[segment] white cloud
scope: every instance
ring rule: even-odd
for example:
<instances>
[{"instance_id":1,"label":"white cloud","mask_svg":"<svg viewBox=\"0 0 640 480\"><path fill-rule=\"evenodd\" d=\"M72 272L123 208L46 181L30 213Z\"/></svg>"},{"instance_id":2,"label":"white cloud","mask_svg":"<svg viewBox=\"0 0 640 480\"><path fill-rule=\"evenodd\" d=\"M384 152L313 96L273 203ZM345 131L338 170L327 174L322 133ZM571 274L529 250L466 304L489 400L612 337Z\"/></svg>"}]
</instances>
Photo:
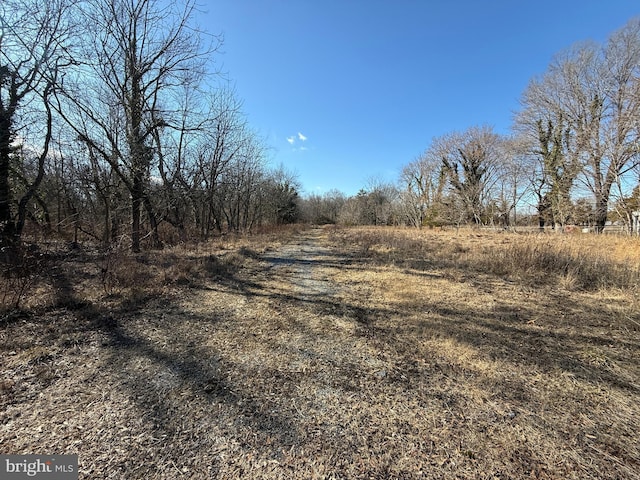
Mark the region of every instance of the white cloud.
<instances>
[{"instance_id":1,"label":"white cloud","mask_svg":"<svg viewBox=\"0 0 640 480\"><path fill-rule=\"evenodd\" d=\"M294 144L295 140L295 136L292 136L287 138L288 144L289 142L292 146Z\"/></svg>"},{"instance_id":2,"label":"white cloud","mask_svg":"<svg viewBox=\"0 0 640 480\"><path fill-rule=\"evenodd\" d=\"M303 133L298 132L298 136L299 140L303 141L303 142L307 140L307 137L302 134Z\"/></svg>"}]
</instances>

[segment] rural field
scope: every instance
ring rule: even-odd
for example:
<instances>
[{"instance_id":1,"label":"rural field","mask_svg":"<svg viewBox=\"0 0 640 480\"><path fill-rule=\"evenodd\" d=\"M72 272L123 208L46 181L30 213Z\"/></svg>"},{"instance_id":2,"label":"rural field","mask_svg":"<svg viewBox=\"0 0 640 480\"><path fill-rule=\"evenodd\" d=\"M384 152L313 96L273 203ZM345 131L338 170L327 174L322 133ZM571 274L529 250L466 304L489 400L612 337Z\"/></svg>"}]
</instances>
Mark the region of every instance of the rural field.
<instances>
[{"instance_id":1,"label":"rural field","mask_svg":"<svg viewBox=\"0 0 640 480\"><path fill-rule=\"evenodd\" d=\"M5 308L0 319L0 452L79 455L80 478L155 479L640 479L640 239L626 237L374 228L298 227L246 237L226 236L206 244L142 253L48 246L27 253L19 274L4 279L1 293Z\"/></svg>"}]
</instances>

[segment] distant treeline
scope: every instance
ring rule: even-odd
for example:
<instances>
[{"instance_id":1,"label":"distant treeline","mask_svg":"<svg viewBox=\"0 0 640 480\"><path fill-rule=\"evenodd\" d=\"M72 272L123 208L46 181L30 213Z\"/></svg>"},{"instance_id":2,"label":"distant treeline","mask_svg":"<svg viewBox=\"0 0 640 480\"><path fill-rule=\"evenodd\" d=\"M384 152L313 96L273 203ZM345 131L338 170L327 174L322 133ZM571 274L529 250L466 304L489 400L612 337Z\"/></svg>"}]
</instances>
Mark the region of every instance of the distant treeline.
<instances>
[{"instance_id":1,"label":"distant treeline","mask_svg":"<svg viewBox=\"0 0 640 480\"><path fill-rule=\"evenodd\" d=\"M61 236L75 241L83 238L103 243L126 242L133 251L188 240L204 239L226 231L249 231L261 226L306 221L319 223L437 225L451 224L512 225L527 215L540 225L588 224L600 231L613 215L627 223L640 207L637 184L640 141L640 20L634 18L604 44L580 44L558 55L543 76L532 80L522 97L522 109L516 116L512 135L502 137L484 125L434 138L423 154L406 166L395 184L374 183L350 198L337 192L302 198L296 176L268 166L268 145L248 124L240 101L215 72L221 40L194 26L195 0L175 2L108 0L4 0L0 10L0 244L18 244L26 233Z\"/></svg>"}]
</instances>

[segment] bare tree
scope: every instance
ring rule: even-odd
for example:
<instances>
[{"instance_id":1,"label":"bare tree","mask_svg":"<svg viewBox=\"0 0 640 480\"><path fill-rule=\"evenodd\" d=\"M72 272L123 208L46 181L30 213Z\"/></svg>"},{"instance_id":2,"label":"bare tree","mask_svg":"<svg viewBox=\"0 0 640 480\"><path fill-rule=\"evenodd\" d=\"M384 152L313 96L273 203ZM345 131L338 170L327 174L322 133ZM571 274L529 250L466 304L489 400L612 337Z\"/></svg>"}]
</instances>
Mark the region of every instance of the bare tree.
<instances>
[{"instance_id":1,"label":"bare tree","mask_svg":"<svg viewBox=\"0 0 640 480\"><path fill-rule=\"evenodd\" d=\"M261 138L254 132L247 129L244 133L239 144L239 148L226 168L221 173L216 191L215 198L225 223L228 230L239 231L248 231L262 220L267 202L267 192L265 188L267 178L265 146Z\"/></svg>"},{"instance_id":2,"label":"bare tree","mask_svg":"<svg viewBox=\"0 0 640 480\"><path fill-rule=\"evenodd\" d=\"M534 165L529 154L518 136L503 138L500 150L502 159L498 165L497 179L493 197L493 205L495 209L491 217L493 221L498 223L505 228L517 223L517 208L531 192L531 179L534 175Z\"/></svg>"},{"instance_id":3,"label":"bare tree","mask_svg":"<svg viewBox=\"0 0 640 480\"><path fill-rule=\"evenodd\" d=\"M442 164L442 160L432 148L428 148L421 156L404 167L401 173L399 183L399 191L403 210L409 224L419 228L427 224L438 223L440 214L440 210L446 179L446 175Z\"/></svg>"},{"instance_id":4,"label":"bare tree","mask_svg":"<svg viewBox=\"0 0 640 480\"><path fill-rule=\"evenodd\" d=\"M160 216L178 230L181 239L185 239L188 222L193 221L201 235L206 238L212 226L220 229L220 215L216 206L215 193L220 175L232 159L237 132L245 128L245 121L241 114L240 104L233 91L223 86L214 91L188 83L176 90L177 109L171 113L171 118L164 117L169 126L153 130L153 144L158 161L158 177L154 183L156 206L161 212Z\"/></svg>"},{"instance_id":5,"label":"bare tree","mask_svg":"<svg viewBox=\"0 0 640 480\"><path fill-rule=\"evenodd\" d=\"M494 133L492 128L485 126L481 127L473 127L461 133L454 133L435 139L433 147L441 159L444 170L447 174L451 186L462 206L462 218L477 224L481 224L483 220L484 208L497 179L501 159L500 152L500 137Z\"/></svg>"},{"instance_id":6,"label":"bare tree","mask_svg":"<svg viewBox=\"0 0 640 480\"><path fill-rule=\"evenodd\" d=\"M72 2L64 0L41 2L26 0L6 0L0 6L0 223L2 241L8 244L20 238L25 222L29 202L34 197L43 177L53 135L53 115L51 107L51 100L64 68L70 64L66 43L73 30L71 12ZM34 159L34 168L29 176L23 175L20 180L23 184L21 198L15 199L17 179L11 171L20 171L22 165L30 159ZM18 168L11 168L14 161Z\"/></svg>"},{"instance_id":7,"label":"bare tree","mask_svg":"<svg viewBox=\"0 0 640 480\"><path fill-rule=\"evenodd\" d=\"M368 179L364 195L361 196L363 206L362 215L364 224L380 225L390 225L398 223L397 220L396 210L398 195L397 187L393 183L387 182L384 179L373 176Z\"/></svg>"},{"instance_id":8,"label":"bare tree","mask_svg":"<svg viewBox=\"0 0 640 480\"><path fill-rule=\"evenodd\" d=\"M288 170L282 164L280 166L268 173L264 181L265 198L264 199L264 218L277 225L288 224L294 223L300 219L300 207L301 201L299 195L301 186L296 173Z\"/></svg>"},{"instance_id":9,"label":"bare tree","mask_svg":"<svg viewBox=\"0 0 640 480\"><path fill-rule=\"evenodd\" d=\"M579 44L557 56L543 77L532 82L525 93L525 112L521 113L530 125L540 122L539 139L559 143L554 139L558 134L553 131L562 128L560 119L565 122L568 133L564 134L570 141L565 143L563 161L580 161L582 178L594 197L596 209L595 222L598 231L602 231L605 225L613 186L638 164L640 139L640 83L640 18L636 18L611 36L608 42L602 46L592 43ZM570 163L562 167L568 172L574 168ZM549 154L553 154L553 148L550 144ZM551 131L546 125L551 120Z\"/></svg>"},{"instance_id":10,"label":"bare tree","mask_svg":"<svg viewBox=\"0 0 640 480\"><path fill-rule=\"evenodd\" d=\"M576 155L572 151L571 146L572 142L570 129L565 128L562 115L558 115L555 125L551 120L547 120L546 126L542 120L537 121L538 139L538 148L534 151L540 157L542 168L542 175L540 183L544 186L544 192L539 190L541 197L539 202L540 228L544 226L544 215L548 209L551 216L551 221L555 229L566 224L572 209L571 192L575 179L581 169Z\"/></svg>"},{"instance_id":11,"label":"bare tree","mask_svg":"<svg viewBox=\"0 0 640 480\"><path fill-rule=\"evenodd\" d=\"M221 232L225 224L225 209L223 195L230 196L228 185L223 185L223 180L229 182L233 175L243 170L238 166L246 161L250 151L261 155L261 149L252 149L252 144L255 140L254 134L248 127L246 119L242 112L242 105L233 91L223 87L210 97L210 109L197 150L197 157L194 166L194 194L202 196L199 215L202 234L207 237L212 227ZM236 178L238 186L243 182Z\"/></svg>"},{"instance_id":12,"label":"bare tree","mask_svg":"<svg viewBox=\"0 0 640 480\"><path fill-rule=\"evenodd\" d=\"M546 223L551 223L554 228L562 227L568 220L571 208L571 195L576 179L582 168L580 160L576 133L560 107L544 99L549 91L553 91L556 79L533 80L523 94L521 102L524 109L516 115L515 128L518 132L524 150L534 159L536 167L531 178L531 186L537 202L539 229L544 229Z\"/></svg>"},{"instance_id":13,"label":"bare tree","mask_svg":"<svg viewBox=\"0 0 640 480\"><path fill-rule=\"evenodd\" d=\"M83 13L85 21L89 28L84 39L86 64L78 70L75 84L68 82L65 91L68 110L62 104L60 109L90 154L100 156L118 175L129 192L131 199L131 248L139 252L142 234L141 211L146 211L155 246L159 246L160 240L157 232L158 216L150 195L151 179L158 171L158 152L159 130L172 128L171 121L176 110L173 93L184 85L201 79L208 56L216 48L203 48L201 37L191 25L195 5L193 1L165 3L158 0L89 0Z\"/></svg>"},{"instance_id":14,"label":"bare tree","mask_svg":"<svg viewBox=\"0 0 640 480\"><path fill-rule=\"evenodd\" d=\"M602 78L601 93L595 88L596 93L592 96L586 116L587 120L579 123L579 131L583 138L586 161L585 175L587 184L594 194L596 202L596 227L601 231L607 219L608 208L613 186L638 165L640 149L640 18L635 18L624 27L612 35L601 54L602 67L599 71Z\"/></svg>"},{"instance_id":15,"label":"bare tree","mask_svg":"<svg viewBox=\"0 0 640 480\"><path fill-rule=\"evenodd\" d=\"M334 189L321 195L315 194L311 194L305 197L302 202L302 216L305 222L319 224L334 224L338 223L341 211L347 199L343 193L338 190Z\"/></svg>"}]
</instances>

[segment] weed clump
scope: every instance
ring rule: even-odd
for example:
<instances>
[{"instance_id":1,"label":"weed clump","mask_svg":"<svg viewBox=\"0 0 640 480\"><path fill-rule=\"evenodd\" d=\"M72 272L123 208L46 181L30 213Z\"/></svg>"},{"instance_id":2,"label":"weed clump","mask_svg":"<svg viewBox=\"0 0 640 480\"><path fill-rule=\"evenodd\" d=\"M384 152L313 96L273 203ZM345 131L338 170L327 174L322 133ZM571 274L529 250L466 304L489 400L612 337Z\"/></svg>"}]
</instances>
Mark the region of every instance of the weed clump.
<instances>
[{"instance_id":1,"label":"weed clump","mask_svg":"<svg viewBox=\"0 0 640 480\"><path fill-rule=\"evenodd\" d=\"M477 265L494 274L533 280L537 282L559 282L564 285L587 290L595 290L608 287L629 288L637 286L640 280L640 273L637 260L615 258L615 246L621 240L602 236L580 242L576 237L527 235L529 236L516 236L513 241L502 245L494 245L488 248L482 258L478 258Z\"/></svg>"},{"instance_id":2,"label":"weed clump","mask_svg":"<svg viewBox=\"0 0 640 480\"><path fill-rule=\"evenodd\" d=\"M597 235L581 235L515 234L500 232L470 230L444 231L424 231L408 229L374 228L369 227L335 231L333 235L344 243L357 246L360 256L370 261L420 270L441 269L448 272L488 274L509 278L527 284L558 284L573 289L596 290L602 288L634 288L640 285L640 239L634 238Z\"/></svg>"}]
</instances>

